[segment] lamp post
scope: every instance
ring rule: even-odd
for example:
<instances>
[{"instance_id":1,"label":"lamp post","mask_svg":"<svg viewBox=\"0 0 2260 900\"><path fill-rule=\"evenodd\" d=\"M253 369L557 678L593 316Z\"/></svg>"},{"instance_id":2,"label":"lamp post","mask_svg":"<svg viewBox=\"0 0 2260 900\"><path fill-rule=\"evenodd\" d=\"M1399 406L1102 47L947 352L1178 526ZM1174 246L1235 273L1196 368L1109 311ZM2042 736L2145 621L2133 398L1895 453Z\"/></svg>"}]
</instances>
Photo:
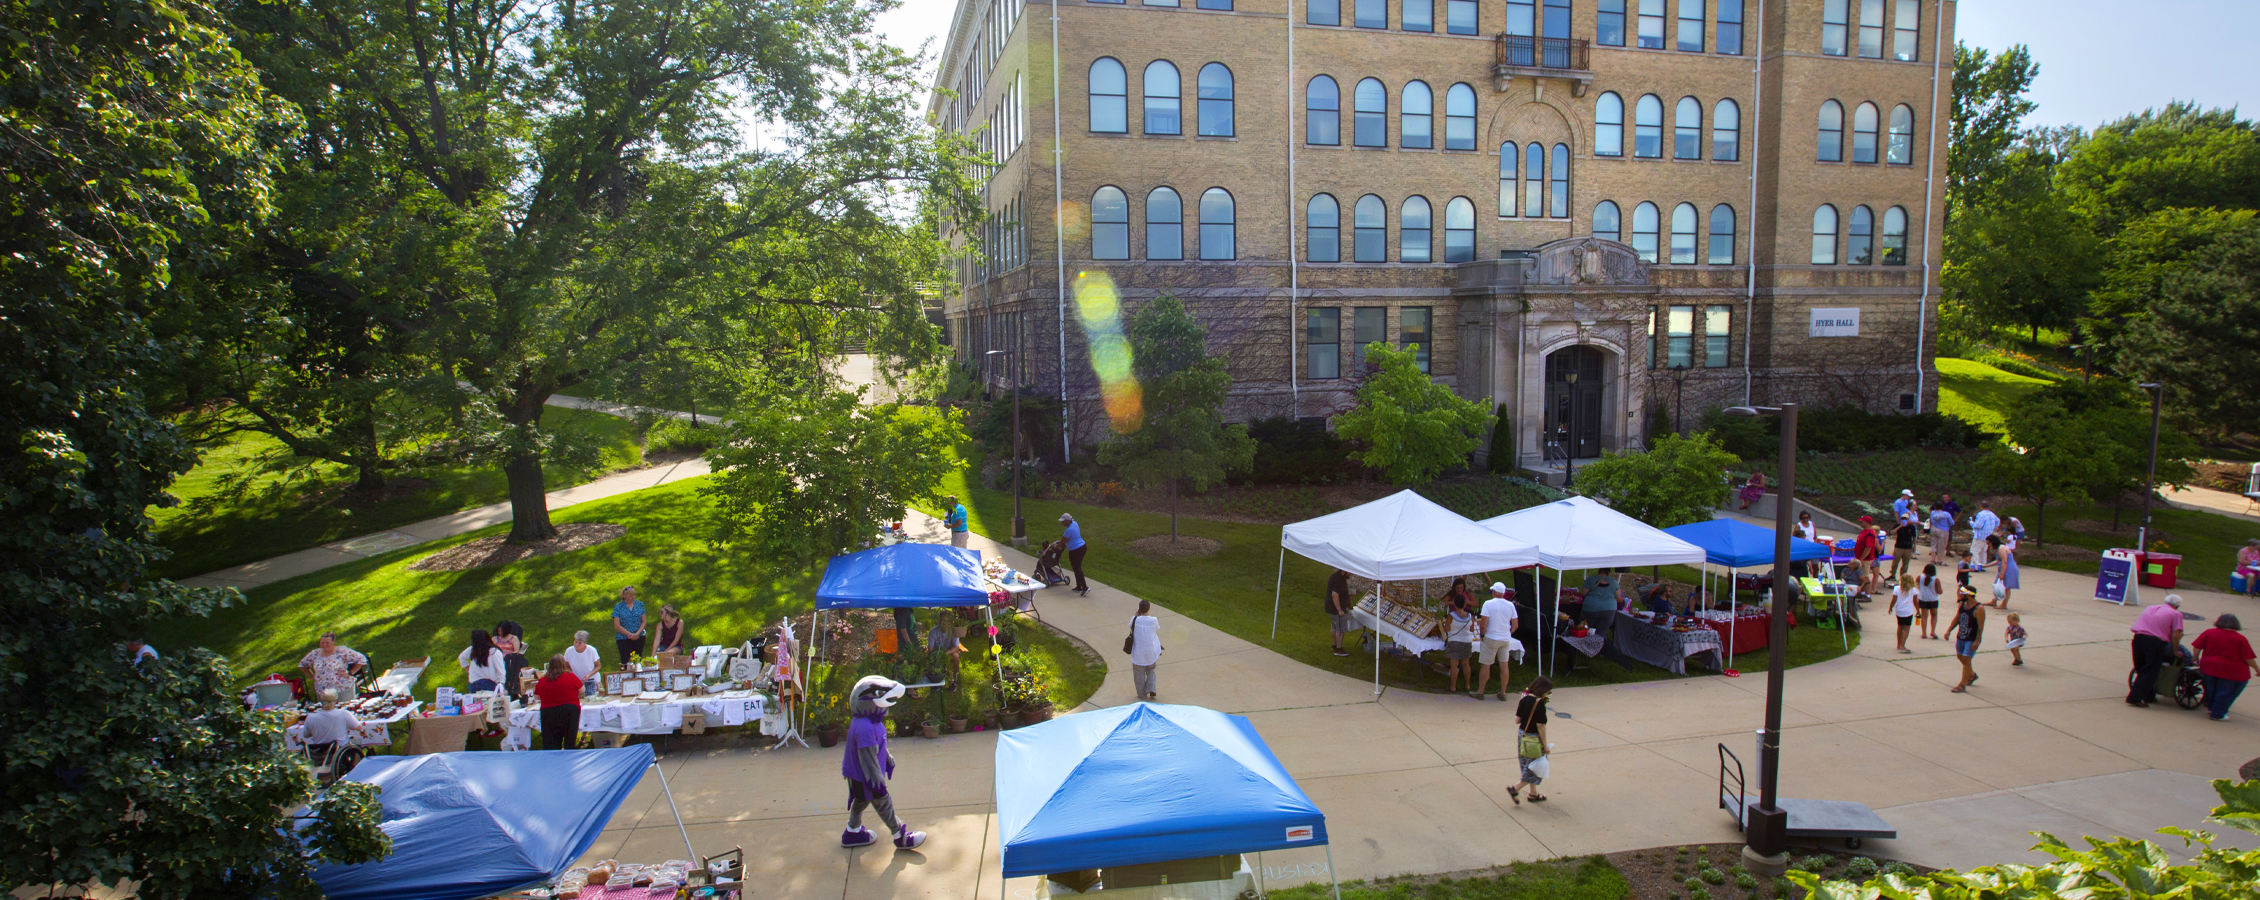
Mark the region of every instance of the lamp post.
<instances>
[{"instance_id":1,"label":"lamp post","mask_svg":"<svg viewBox=\"0 0 2260 900\"><path fill-rule=\"evenodd\" d=\"M1566 373L1565 378L1568 388L1567 394L1568 398L1569 413L1567 418L1568 430L1564 443L1565 461L1565 477L1563 485L1566 489L1574 485L1574 463L1578 442L1575 418L1577 406L1576 386L1579 374L1574 370Z\"/></svg>"},{"instance_id":2,"label":"lamp post","mask_svg":"<svg viewBox=\"0 0 2260 900\"><path fill-rule=\"evenodd\" d=\"M2066 348L2075 351L2084 351L2083 356L2084 361L2082 365L2083 383L2091 383L2092 379L2093 355L2094 345L2092 341L2084 344L2069 344Z\"/></svg>"},{"instance_id":3,"label":"lamp post","mask_svg":"<svg viewBox=\"0 0 2260 900\"><path fill-rule=\"evenodd\" d=\"M1014 515L1012 519L1012 544L1017 547L1026 545L1025 521L1022 514L1020 442L1020 388L1018 384L1018 359L1016 350L992 350L985 353L987 357L1002 355L1012 356L1014 364L1012 391L1013 402L1012 417L1012 456L1011 461L1014 502Z\"/></svg>"},{"instance_id":4,"label":"lamp post","mask_svg":"<svg viewBox=\"0 0 2260 900\"><path fill-rule=\"evenodd\" d=\"M2162 393L2162 383L2144 383L2137 385L2150 394L2152 409L2152 429L2141 521L2138 528L2137 554L2147 554L2147 530L2150 524L2152 499L2155 489L2155 473L2159 434Z\"/></svg>"},{"instance_id":5,"label":"lamp post","mask_svg":"<svg viewBox=\"0 0 2260 900\"><path fill-rule=\"evenodd\" d=\"M1684 383L1688 374L1688 367L1684 364L1672 366L1670 370L1671 377L1675 385L1675 404L1673 425L1675 433L1680 433L1683 428L1681 418L1683 411L1683 395Z\"/></svg>"},{"instance_id":6,"label":"lamp post","mask_svg":"<svg viewBox=\"0 0 2260 900\"><path fill-rule=\"evenodd\" d=\"M1787 867L1786 829L1787 813L1779 807L1777 792L1790 591L1790 563L1793 520L1798 404L1786 403L1779 407L1735 407L1725 410L1726 414L1745 417L1778 417L1781 423L1772 606L1770 613L1768 678L1764 728L1760 736L1759 768L1760 800L1756 810L1746 810L1744 828L1748 841L1743 855L1750 868L1777 874Z\"/></svg>"}]
</instances>

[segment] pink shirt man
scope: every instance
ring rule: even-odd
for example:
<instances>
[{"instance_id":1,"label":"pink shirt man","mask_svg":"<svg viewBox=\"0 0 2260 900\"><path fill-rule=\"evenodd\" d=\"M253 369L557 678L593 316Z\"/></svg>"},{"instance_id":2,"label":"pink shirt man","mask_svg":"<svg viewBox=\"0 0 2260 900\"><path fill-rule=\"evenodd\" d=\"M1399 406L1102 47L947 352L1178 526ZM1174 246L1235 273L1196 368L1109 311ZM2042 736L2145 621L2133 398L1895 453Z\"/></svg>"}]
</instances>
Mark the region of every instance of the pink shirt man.
<instances>
[{"instance_id":1,"label":"pink shirt man","mask_svg":"<svg viewBox=\"0 0 2260 900\"><path fill-rule=\"evenodd\" d=\"M2171 643L2175 642L2175 636L2182 631L2182 618L2179 608L2166 604L2158 604L2143 609L2136 622L2130 629L2133 633L2150 635Z\"/></svg>"}]
</instances>

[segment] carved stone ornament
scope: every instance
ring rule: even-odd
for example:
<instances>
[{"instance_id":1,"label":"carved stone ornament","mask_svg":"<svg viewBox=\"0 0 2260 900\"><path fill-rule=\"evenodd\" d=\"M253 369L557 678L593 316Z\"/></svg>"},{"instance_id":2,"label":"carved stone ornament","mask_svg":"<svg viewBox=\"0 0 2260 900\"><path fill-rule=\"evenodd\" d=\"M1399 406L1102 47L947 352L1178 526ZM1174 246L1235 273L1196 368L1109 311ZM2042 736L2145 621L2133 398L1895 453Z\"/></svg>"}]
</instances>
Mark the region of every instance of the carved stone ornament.
<instances>
[{"instance_id":1,"label":"carved stone ornament","mask_svg":"<svg viewBox=\"0 0 2260 900\"><path fill-rule=\"evenodd\" d=\"M1552 285L1649 285L1648 267L1639 261L1631 247L1618 242L1587 236L1554 241L1536 248L1536 283Z\"/></svg>"}]
</instances>

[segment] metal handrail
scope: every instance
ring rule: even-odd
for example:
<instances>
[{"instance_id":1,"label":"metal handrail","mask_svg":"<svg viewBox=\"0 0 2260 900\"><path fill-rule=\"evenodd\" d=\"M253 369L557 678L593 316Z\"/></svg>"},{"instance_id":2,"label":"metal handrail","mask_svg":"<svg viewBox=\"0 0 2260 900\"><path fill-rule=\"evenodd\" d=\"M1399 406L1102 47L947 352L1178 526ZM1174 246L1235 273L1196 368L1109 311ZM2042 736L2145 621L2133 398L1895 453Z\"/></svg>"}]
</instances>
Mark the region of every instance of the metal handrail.
<instances>
[{"instance_id":1,"label":"metal handrail","mask_svg":"<svg viewBox=\"0 0 2260 900\"><path fill-rule=\"evenodd\" d=\"M1523 35L1498 34L1495 41L1497 64L1510 66L1572 70L1589 70L1589 41L1581 39L1547 38Z\"/></svg>"},{"instance_id":2,"label":"metal handrail","mask_svg":"<svg viewBox=\"0 0 2260 900\"><path fill-rule=\"evenodd\" d=\"M1722 742L1717 745L1720 758L1718 785L1718 797L1720 808L1735 810L1739 830L1743 826L1744 818L1742 812L1747 792L1742 763ZM1736 785L1736 793L1731 795L1734 799L1734 806L1728 807L1726 785L1730 771L1728 766L1730 759L1732 763L1732 778Z\"/></svg>"}]
</instances>

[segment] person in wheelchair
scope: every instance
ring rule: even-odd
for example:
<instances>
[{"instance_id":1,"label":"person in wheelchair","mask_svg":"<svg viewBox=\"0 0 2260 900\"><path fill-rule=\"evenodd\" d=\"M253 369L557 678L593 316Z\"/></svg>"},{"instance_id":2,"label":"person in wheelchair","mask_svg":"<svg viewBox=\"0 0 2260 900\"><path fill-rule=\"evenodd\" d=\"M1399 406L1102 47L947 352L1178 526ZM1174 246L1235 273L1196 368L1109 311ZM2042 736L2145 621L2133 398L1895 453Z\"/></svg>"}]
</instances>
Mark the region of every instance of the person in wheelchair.
<instances>
[{"instance_id":1,"label":"person in wheelchair","mask_svg":"<svg viewBox=\"0 0 2260 900\"><path fill-rule=\"evenodd\" d=\"M359 760L360 750L350 745L350 736L358 721L353 714L340 708L338 692L332 688L321 691L321 708L305 717L303 739L307 755L317 765L336 760L326 775L333 779L340 776Z\"/></svg>"}]
</instances>

